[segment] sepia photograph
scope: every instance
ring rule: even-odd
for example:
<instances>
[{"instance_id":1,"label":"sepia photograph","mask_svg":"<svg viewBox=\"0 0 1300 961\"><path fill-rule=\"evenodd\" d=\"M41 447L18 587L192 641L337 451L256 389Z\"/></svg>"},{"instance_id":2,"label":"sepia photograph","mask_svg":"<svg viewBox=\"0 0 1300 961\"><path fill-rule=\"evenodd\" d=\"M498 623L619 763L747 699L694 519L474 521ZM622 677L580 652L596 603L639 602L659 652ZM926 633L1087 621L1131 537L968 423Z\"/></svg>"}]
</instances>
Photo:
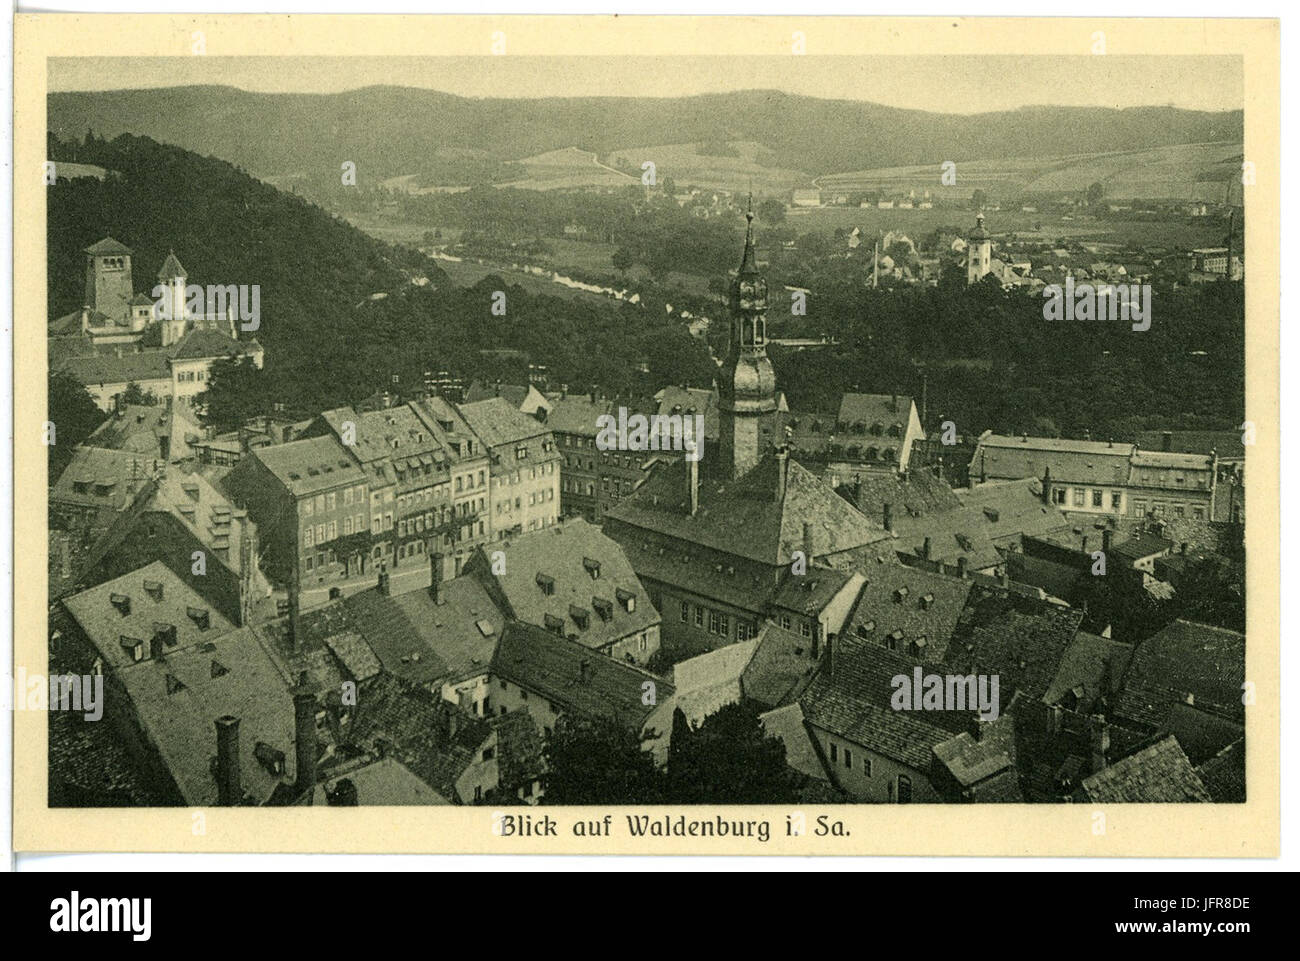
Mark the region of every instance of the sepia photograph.
<instances>
[{"instance_id":1,"label":"sepia photograph","mask_svg":"<svg viewBox=\"0 0 1300 961\"><path fill-rule=\"evenodd\" d=\"M956 853L965 819L991 818L980 842L1026 853L1089 853L1114 824L1232 824L1221 843L1271 851L1277 836L1277 118L1249 95L1249 43L1276 59L1276 28L1193 42L1153 24L1133 43L1121 21L1073 25L1050 56L1011 25L913 21L903 45L848 38L830 53L825 22L741 20L726 52L573 46L582 28L654 36L654 18L550 25L568 43L534 44L529 20L464 23L475 40L422 56L393 41L298 54L288 20L253 45L238 17L149 24L153 55L115 49L84 17L65 47L44 23L40 57L20 58L16 146L43 144L30 255L17 255L15 282L45 314L44 333L17 344L16 375L32 384L29 479L46 490L45 511L16 519L29 620L14 668L16 751L33 780L22 791L45 840L111 833L134 808L202 848L208 826L238 818L220 849L271 846L327 816L403 849L475 849L508 840L648 852L716 842L746 850ZM405 818L473 827L473 840L403 833ZM1189 854L1220 849L1188 827ZM933 838L897 833L901 823L935 825ZM708 37L732 30L726 18L700 19Z\"/></svg>"}]
</instances>

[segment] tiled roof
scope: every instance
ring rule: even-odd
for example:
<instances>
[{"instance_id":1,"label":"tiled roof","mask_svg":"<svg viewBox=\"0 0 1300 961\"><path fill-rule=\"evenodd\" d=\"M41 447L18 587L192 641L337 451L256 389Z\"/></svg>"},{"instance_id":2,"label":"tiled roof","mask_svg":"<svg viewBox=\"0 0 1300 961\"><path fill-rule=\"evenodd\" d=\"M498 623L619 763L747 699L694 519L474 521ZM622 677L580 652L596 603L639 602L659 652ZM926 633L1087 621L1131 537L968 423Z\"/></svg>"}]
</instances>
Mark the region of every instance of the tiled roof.
<instances>
[{"instance_id":1,"label":"tiled roof","mask_svg":"<svg viewBox=\"0 0 1300 961\"><path fill-rule=\"evenodd\" d=\"M598 418L604 415L616 415L617 408L613 400L599 399L593 403L588 395L569 395L552 401L552 406L545 425L554 432L593 438L599 433Z\"/></svg>"},{"instance_id":2,"label":"tiled roof","mask_svg":"<svg viewBox=\"0 0 1300 961\"><path fill-rule=\"evenodd\" d=\"M943 659L944 663L962 673L998 675L1001 701L1006 705L1016 693L1038 700L1047 692L1058 672L1065 652L1075 637L1084 612L992 588L976 586L971 591Z\"/></svg>"},{"instance_id":3,"label":"tiled roof","mask_svg":"<svg viewBox=\"0 0 1300 961\"><path fill-rule=\"evenodd\" d=\"M250 452L250 456L258 460L289 490L297 496L354 484L366 482L366 476L333 436L312 438L259 448Z\"/></svg>"},{"instance_id":4,"label":"tiled roof","mask_svg":"<svg viewBox=\"0 0 1300 961\"><path fill-rule=\"evenodd\" d=\"M503 398L495 397L490 399L461 405L459 411L475 434L490 448L518 443L550 432L550 428L535 419L524 414Z\"/></svg>"},{"instance_id":5,"label":"tiled roof","mask_svg":"<svg viewBox=\"0 0 1300 961\"><path fill-rule=\"evenodd\" d=\"M1122 717L1155 727L1163 722L1173 704L1192 696L1196 707L1239 721L1244 715L1240 689L1245 678L1245 636L1237 632L1183 620L1176 620L1155 635L1138 643L1114 710Z\"/></svg>"},{"instance_id":6,"label":"tiled roof","mask_svg":"<svg viewBox=\"0 0 1300 961\"><path fill-rule=\"evenodd\" d=\"M890 635L896 636L895 650L905 653L913 642L925 641L918 659L925 664L942 660L972 588L972 582L907 566L894 562L859 568L866 579L841 634L886 648Z\"/></svg>"},{"instance_id":7,"label":"tiled roof","mask_svg":"<svg viewBox=\"0 0 1300 961\"><path fill-rule=\"evenodd\" d=\"M382 664L360 634L351 631L328 636L324 642L338 659L351 679L358 682L367 680L379 674Z\"/></svg>"},{"instance_id":8,"label":"tiled roof","mask_svg":"<svg viewBox=\"0 0 1300 961\"><path fill-rule=\"evenodd\" d=\"M314 806L328 805L327 790L333 790L342 779L351 781L356 791L357 804L377 806L426 806L449 805L453 803L440 794L397 759L392 757L382 757L360 767L344 772L317 786L313 800Z\"/></svg>"},{"instance_id":9,"label":"tiled roof","mask_svg":"<svg viewBox=\"0 0 1300 961\"><path fill-rule=\"evenodd\" d=\"M783 574L782 582L773 596L771 603L775 607L807 614L819 613L839 593L853 576L850 571L816 565L809 567L804 574L798 575L789 570Z\"/></svg>"},{"instance_id":10,"label":"tiled roof","mask_svg":"<svg viewBox=\"0 0 1300 961\"><path fill-rule=\"evenodd\" d=\"M542 627L548 614L563 621L565 635L588 647L598 649L636 632L645 631L661 621L621 547L598 528L579 517L566 522L490 545L477 560L482 575L501 592L514 619ZM491 574L487 554L504 554L504 573ZM548 594L539 584L539 578L548 578ZM631 595L632 611L625 609L625 595Z\"/></svg>"},{"instance_id":11,"label":"tiled roof","mask_svg":"<svg viewBox=\"0 0 1300 961\"><path fill-rule=\"evenodd\" d=\"M1084 779L1081 792L1093 803L1170 803L1209 802L1211 797L1175 739L1170 736L1125 758Z\"/></svg>"},{"instance_id":12,"label":"tiled roof","mask_svg":"<svg viewBox=\"0 0 1300 961\"><path fill-rule=\"evenodd\" d=\"M133 252L130 248L111 237L106 237L84 249L85 253L96 256L117 255L115 254L129 255Z\"/></svg>"},{"instance_id":13,"label":"tiled roof","mask_svg":"<svg viewBox=\"0 0 1300 961\"><path fill-rule=\"evenodd\" d=\"M797 700L816 673L817 662L812 659L809 640L768 621L761 630L756 650L743 670L741 681L743 696L771 708L789 704Z\"/></svg>"},{"instance_id":14,"label":"tiled roof","mask_svg":"<svg viewBox=\"0 0 1300 961\"><path fill-rule=\"evenodd\" d=\"M850 425L861 424L868 428L875 424L879 424L887 428L896 423L906 428L910 417L912 398L907 395L866 394L861 393L846 393L842 396L837 415L837 422Z\"/></svg>"},{"instance_id":15,"label":"tiled roof","mask_svg":"<svg viewBox=\"0 0 1300 961\"><path fill-rule=\"evenodd\" d=\"M169 253L158 273L158 279L163 280L168 280L178 277L186 277L187 273L173 252L169 251Z\"/></svg>"},{"instance_id":16,"label":"tiled roof","mask_svg":"<svg viewBox=\"0 0 1300 961\"><path fill-rule=\"evenodd\" d=\"M577 643L560 638L544 629L510 621L504 630L492 663L492 674L523 686L553 701L562 711L585 717L611 717L632 728L640 729L655 707L643 703L643 684L654 682L657 701L662 704L673 696L674 690L671 683L634 667L593 652ZM584 663L587 677L583 681Z\"/></svg>"},{"instance_id":17,"label":"tiled roof","mask_svg":"<svg viewBox=\"0 0 1300 961\"><path fill-rule=\"evenodd\" d=\"M156 380L170 380L171 374L170 364L171 354L169 348L138 351L124 351L120 357L115 354L100 354L68 358L59 363L58 369L66 372L85 385L115 384Z\"/></svg>"},{"instance_id":18,"label":"tiled roof","mask_svg":"<svg viewBox=\"0 0 1300 961\"><path fill-rule=\"evenodd\" d=\"M1056 673L1041 700L1048 705L1060 704L1072 691L1077 699L1074 709L1086 714L1099 697L1112 695L1118 688L1132 654L1132 646L1080 630L1063 652Z\"/></svg>"},{"instance_id":19,"label":"tiled roof","mask_svg":"<svg viewBox=\"0 0 1300 961\"><path fill-rule=\"evenodd\" d=\"M1246 799L1245 740L1239 739L1196 768L1196 772L1214 803L1243 803Z\"/></svg>"},{"instance_id":20,"label":"tiled roof","mask_svg":"<svg viewBox=\"0 0 1300 961\"><path fill-rule=\"evenodd\" d=\"M440 584L438 604L424 588L386 597L375 587L346 598L344 602L352 627L363 635L388 672L416 685L437 681L455 681L487 670L505 619L481 584L467 575Z\"/></svg>"},{"instance_id":21,"label":"tiled roof","mask_svg":"<svg viewBox=\"0 0 1300 961\"><path fill-rule=\"evenodd\" d=\"M130 451L120 451L94 447L77 447L74 452L72 459L52 488L50 496L51 502L77 505L90 508L124 509L153 476L166 465L156 456L147 456Z\"/></svg>"},{"instance_id":22,"label":"tiled roof","mask_svg":"<svg viewBox=\"0 0 1300 961\"><path fill-rule=\"evenodd\" d=\"M1159 734L1173 734L1178 740L1180 746L1194 765L1199 765L1245 735L1244 724L1197 708L1184 702L1180 702L1172 705L1159 730Z\"/></svg>"},{"instance_id":23,"label":"tiled roof","mask_svg":"<svg viewBox=\"0 0 1300 961\"><path fill-rule=\"evenodd\" d=\"M175 629L174 641L164 645L164 654L168 655L193 645L206 643L231 631L234 627L218 611L191 589L160 561L154 561L136 570L62 600L65 607L100 653L107 668L122 668L135 662L124 642L124 637L141 643L145 660L150 659L150 642L157 633L171 627Z\"/></svg>"},{"instance_id":24,"label":"tiled roof","mask_svg":"<svg viewBox=\"0 0 1300 961\"><path fill-rule=\"evenodd\" d=\"M359 699L351 735L356 744L393 752L409 769L452 803L466 803L470 800L459 796L456 783L470 765L478 760L479 750L490 736L491 729L485 720L466 714L443 702L439 696L387 675L380 675Z\"/></svg>"},{"instance_id":25,"label":"tiled roof","mask_svg":"<svg viewBox=\"0 0 1300 961\"><path fill-rule=\"evenodd\" d=\"M842 637L833 653L831 668L825 662L799 701L806 719L811 724L920 772L929 771L934 747L973 725L976 717L972 711L896 711L890 704L896 689L891 681L897 676L913 677L915 661L871 644Z\"/></svg>"},{"instance_id":26,"label":"tiled roof","mask_svg":"<svg viewBox=\"0 0 1300 961\"><path fill-rule=\"evenodd\" d=\"M1172 541L1152 534L1140 534L1134 537L1116 544L1112 546L1112 551L1119 556L1135 561L1144 559L1171 550L1174 546Z\"/></svg>"},{"instance_id":27,"label":"tiled roof","mask_svg":"<svg viewBox=\"0 0 1300 961\"><path fill-rule=\"evenodd\" d=\"M904 474L894 471L863 471L857 481L840 489L863 514L883 523L884 505L890 505L892 517L897 520L907 517L916 517L953 510L961 506L961 502L951 487L925 470L913 470Z\"/></svg>"},{"instance_id":28,"label":"tiled roof","mask_svg":"<svg viewBox=\"0 0 1300 961\"><path fill-rule=\"evenodd\" d=\"M1048 468L1053 482L1110 485L1123 485L1128 482L1130 457L1134 449L1131 444L1034 437L1014 437L998 435L982 436L969 467L971 476L998 479L1041 478Z\"/></svg>"},{"instance_id":29,"label":"tiled roof","mask_svg":"<svg viewBox=\"0 0 1300 961\"><path fill-rule=\"evenodd\" d=\"M231 338L228 334L220 330L206 327L191 330L175 345L171 348L171 355L174 360L190 360L224 358L252 352L253 348L252 342L245 343Z\"/></svg>"},{"instance_id":30,"label":"tiled roof","mask_svg":"<svg viewBox=\"0 0 1300 961\"><path fill-rule=\"evenodd\" d=\"M1171 449L1175 452L1207 455L1213 450L1220 460L1226 459L1239 460L1245 457L1241 431L1205 431L1181 430L1169 432ZM1135 439L1140 449L1150 451L1162 451L1165 432L1158 430L1140 431Z\"/></svg>"},{"instance_id":31,"label":"tiled roof","mask_svg":"<svg viewBox=\"0 0 1300 961\"><path fill-rule=\"evenodd\" d=\"M169 406L164 404L151 405L127 405L108 419L83 442L84 446L123 450L156 456L161 452L159 437L170 437L169 458L174 459L183 454L186 435L201 436L202 428L191 416L184 405Z\"/></svg>"},{"instance_id":32,"label":"tiled roof","mask_svg":"<svg viewBox=\"0 0 1300 961\"><path fill-rule=\"evenodd\" d=\"M753 469L737 481L722 479L701 470L698 512L692 517L687 508L687 465L685 461L662 465L637 490L609 511L607 517L690 543L772 565L789 565L794 551L804 549L804 523L809 525L814 559L887 539L885 530L865 517L822 481L795 462L788 463L784 498L775 498L779 458L770 453ZM712 462L706 457L701 467Z\"/></svg>"},{"instance_id":33,"label":"tiled roof","mask_svg":"<svg viewBox=\"0 0 1300 961\"><path fill-rule=\"evenodd\" d=\"M720 434L720 418L718 406L718 393L716 388L709 390L675 386L668 386L657 393L654 398L658 403L657 413L662 415L685 414L704 414L705 441L711 444L716 442Z\"/></svg>"},{"instance_id":34,"label":"tiled roof","mask_svg":"<svg viewBox=\"0 0 1300 961\"><path fill-rule=\"evenodd\" d=\"M983 519L985 532L995 545L1001 546L1009 539L1017 539L1022 536L1040 536L1068 529L1070 521L1057 507L1043 502L1041 481L1036 479L1001 482L989 482L956 494L966 511L977 520Z\"/></svg>"},{"instance_id":35,"label":"tiled roof","mask_svg":"<svg viewBox=\"0 0 1300 961\"><path fill-rule=\"evenodd\" d=\"M1010 716L1005 715L997 721L981 724L978 738L971 732L964 732L934 747L934 754L962 788L970 788L1014 766L1015 752L1014 722Z\"/></svg>"},{"instance_id":36,"label":"tiled roof","mask_svg":"<svg viewBox=\"0 0 1300 961\"><path fill-rule=\"evenodd\" d=\"M210 762L217 754L214 720L227 714L239 718L240 787L257 802L265 802L279 785L292 783L295 773L293 700L284 677L251 632L243 630L169 652L160 660L149 660L120 669L118 674L151 741L156 745L187 806L202 807L217 803L217 785ZM283 754L283 772L277 775L259 760L255 752L261 743Z\"/></svg>"}]
</instances>

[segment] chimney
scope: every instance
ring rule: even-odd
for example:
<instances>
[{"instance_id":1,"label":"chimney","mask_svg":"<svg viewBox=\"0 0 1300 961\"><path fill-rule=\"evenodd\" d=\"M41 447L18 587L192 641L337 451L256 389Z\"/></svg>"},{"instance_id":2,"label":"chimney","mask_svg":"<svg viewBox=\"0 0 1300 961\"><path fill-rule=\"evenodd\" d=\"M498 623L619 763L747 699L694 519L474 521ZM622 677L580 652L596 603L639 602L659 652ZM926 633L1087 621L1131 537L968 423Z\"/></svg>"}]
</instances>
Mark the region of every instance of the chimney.
<instances>
[{"instance_id":1,"label":"chimney","mask_svg":"<svg viewBox=\"0 0 1300 961\"><path fill-rule=\"evenodd\" d=\"M390 576L386 569L385 565L381 570L378 576L378 589L380 593L385 596L389 596L391 592L390 583Z\"/></svg>"},{"instance_id":2,"label":"chimney","mask_svg":"<svg viewBox=\"0 0 1300 961\"><path fill-rule=\"evenodd\" d=\"M883 525L886 531L893 531L892 503L886 502L883 506Z\"/></svg>"},{"instance_id":3,"label":"chimney","mask_svg":"<svg viewBox=\"0 0 1300 961\"><path fill-rule=\"evenodd\" d=\"M439 602L440 596L440 588L443 578L443 556L439 551L429 554L430 562L430 594L435 604Z\"/></svg>"},{"instance_id":4,"label":"chimney","mask_svg":"<svg viewBox=\"0 0 1300 961\"><path fill-rule=\"evenodd\" d=\"M813 550L813 528L810 522L804 521L802 528L802 546L806 563L811 563L814 555Z\"/></svg>"},{"instance_id":5,"label":"chimney","mask_svg":"<svg viewBox=\"0 0 1300 961\"><path fill-rule=\"evenodd\" d=\"M931 537L927 536L924 539L922 547L922 557L927 560L931 560L932 546L932 541Z\"/></svg>"},{"instance_id":6,"label":"chimney","mask_svg":"<svg viewBox=\"0 0 1300 961\"><path fill-rule=\"evenodd\" d=\"M968 576L968 558L963 555L958 557L957 562L959 577L965 580Z\"/></svg>"},{"instance_id":7,"label":"chimney","mask_svg":"<svg viewBox=\"0 0 1300 961\"><path fill-rule=\"evenodd\" d=\"M217 736L217 772L218 804L222 806L234 806L239 804L242 798L240 783L239 748L239 718L229 715L225 715L215 720Z\"/></svg>"},{"instance_id":8,"label":"chimney","mask_svg":"<svg viewBox=\"0 0 1300 961\"><path fill-rule=\"evenodd\" d=\"M91 309L89 305L83 305L81 315L81 324L83 331L89 329L90 325L90 321Z\"/></svg>"},{"instance_id":9,"label":"chimney","mask_svg":"<svg viewBox=\"0 0 1300 961\"><path fill-rule=\"evenodd\" d=\"M688 491L688 509L691 516L695 516L699 508L699 460L695 457L687 457Z\"/></svg>"},{"instance_id":10,"label":"chimney","mask_svg":"<svg viewBox=\"0 0 1300 961\"><path fill-rule=\"evenodd\" d=\"M160 661L164 659L164 644L162 634L156 631L151 637L149 644L150 659Z\"/></svg>"},{"instance_id":11,"label":"chimney","mask_svg":"<svg viewBox=\"0 0 1300 961\"><path fill-rule=\"evenodd\" d=\"M579 669L579 681L584 684L589 683L591 676L591 666L589 660L584 659L580 662Z\"/></svg>"},{"instance_id":12,"label":"chimney","mask_svg":"<svg viewBox=\"0 0 1300 961\"><path fill-rule=\"evenodd\" d=\"M1102 548L1103 552L1109 552L1110 550L1112 538L1112 531L1108 528L1102 530Z\"/></svg>"},{"instance_id":13,"label":"chimney","mask_svg":"<svg viewBox=\"0 0 1300 961\"><path fill-rule=\"evenodd\" d=\"M295 791L300 795L314 788L316 780L317 744L316 733L316 699L314 690L308 680L307 672L302 671L293 690L296 772Z\"/></svg>"},{"instance_id":14,"label":"chimney","mask_svg":"<svg viewBox=\"0 0 1300 961\"><path fill-rule=\"evenodd\" d=\"M1106 768L1110 742L1110 738L1107 724L1103 715L1091 715L1089 727L1092 772L1096 773Z\"/></svg>"},{"instance_id":15,"label":"chimney","mask_svg":"<svg viewBox=\"0 0 1300 961\"><path fill-rule=\"evenodd\" d=\"M829 680L834 680L834 667L835 649L837 645L837 634L834 632L828 632L825 642L825 655L827 676Z\"/></svg>"},{"instance_id":16,"label":"chimney","mask_svg":"<svg viewBox=\"0 0 1300 961\"><path fill-rule=\"evenodd\" d=\"M1010 581L1009 574L1004 567L999 576L999 585L1005 589L1009 589Z\"/></svg>"},{"instance_id":17,"label":"chimney","mask_svg":"<svg viewBox=\"0 0 1300 961\"><path fill-rule=\"evenodd\" d=\"M1081 549L1086 553L1088 549L1088 539L1087 535L1083 535L1081 539Z\"/></svg>"},{"instance_id":18,"label":"chimney","mask_svg":"<svg viewBox=\"0 0 1300 961\"><path fill-rule=\"evenodd\" d=\"M1042 480L1042 487L1041 496L1044 504L1051 504L1051 481L1050 466L1046 466L1044 472Z\"/></svg>"},{"instance_id":19,"label":"chimney","mask_svg":"<svg viewBox=\"0 0 1300 961\"><path fill-rule=\"evenodd\" d=\"M1172 431L1163 431L1161 436L1162 450L1164 452L1172 452L1172 445L1173 435Z\"/></svg>"},{"instance_id":20,"label":"chimney","mask_svg":"<svg viewBox=\"0 0 1300 961\"><path fill-rule=\"evenodd\" d=\"M775 501L779 503L783 502L786 490L789 450L788 446L783 445L776 447L776 474Z\"/></svg>"}]
</instances>

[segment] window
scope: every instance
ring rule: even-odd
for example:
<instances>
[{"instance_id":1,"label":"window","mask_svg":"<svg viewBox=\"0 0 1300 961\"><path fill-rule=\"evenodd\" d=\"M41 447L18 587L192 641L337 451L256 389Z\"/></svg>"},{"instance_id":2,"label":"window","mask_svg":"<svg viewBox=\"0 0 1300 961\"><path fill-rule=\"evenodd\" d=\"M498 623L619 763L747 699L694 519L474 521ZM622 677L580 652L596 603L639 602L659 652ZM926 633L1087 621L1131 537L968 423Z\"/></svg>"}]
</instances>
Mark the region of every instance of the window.
<instances>
[{"instance_id":1,"label":"window","mask_svg":"<svg viewBox=\"0 0 1300 961\"><path fill-rule=\"evenodd\" d=\"M302 512L304 516L312 516L314 512L314 505L312 499L309 498L302 502L303 510Z\"/></svg>"},{"instance_id":2,"label":"window","mask_svg":"<svg viewBox=\"0 0 1300 961\"><path fill-rule=\"evenodd\" d=\"M1097 508L1103 507L1103 492L1100 490L1094 490L1092 493L1092 507Z\"/></svg>"},{"instance_id":3,"label":"window","mask_svg":"<svg viewBox=\"0 0 1300 961\"><path fill-rule=\"evenodd\" d=\"M799 627L799 632L802 637L811 637L812 633L811 624L807 619L801 621Z\"/></svg>"},{"instance_id":4,"label":"window","mask_svg":"<svg viewBox=\"0 0 1300 961\"><path fill-rule=\"evenodd\" d=\"M1121 508L1122 500L1122 493L1117 491L1111 493L1111 510L1118 510Z\"/></svg>"},{"instance_id":5,"label":"window","mask_svg":"<svg viewBox=\"0 0 1300 961\"><path fill-rule=\"evenodd\" d=\"M364 514L356 514L354 521L354 529L356 532L360 532L364 530Z\"/></svg>"},{"instance_id":6,"label":"window","mask_svg":"<svg viewBox=\"0 0 1300 961\"><path fill-rule=\"evenodd\" d=\"M1066 491L1063 489L1057 488L1052 490L1052 500L1054 504L1063 505L1066 503Z\"/></svg>"},{"instance_id":7,"label":"window","mask_svg":"<svg viewBox=\"0 0 1300 961\"><path fill-rule=\"evenodd\" d=\"M327 539L332 540L338 537L337 521L330 521L328 525L328 535Z\"/></svg>"},{"instance_id":8,"label":"window","mask_svg":"<svg viewBox=\"0 0 1300 961\"><path fill-rule=\"evenodd\" d=\"M336 509L336 495L333 491L326 495L326 509L330 511Z\"/></svg>"},{"instance_id":9,"label":"window","mask_svg":"<svg viewBox=\"0 0 1300 961\"><path fill-rule=\"evenodd\" d=\"M711 634L719 634L719 618L720 616L718 612L711 610L709 612L709 625L708 629Z\"/></svg>"},{"instance_id":10,"label":"window","mask_svg":"<svg viewBox=\"0 0 1300 961\"><path fill-rule=\"evenodd\" d=\"M350 506L353 501L353 488L348 488L343 493L343 500L344 506Z\"/></svg>"},{"instance_id":11,"label":"window","mask_svg":"<svg viewBox=\"0 0 1300 961\"><path fill-rule=\"evenodd\" d=\"M492 760L495 754L495 748L487 748L482 753L482 759L484 762Z\"/></svg>"},{"instance_id":12,"label":"window","mask_svg":"<svg viewBox=\"0 0 1300 961\"><path fill-rule=\"evenodd\" d=\"M719 634L725 637L729 636L730 628L728 615L724 613L719 613Z\"/></svg>"},{"instance_id":13,"label":"window","mask_svg":"<svg viewBox=\"0 0 1300 961\"><path fill-rule=\"evenodd\" d=\"M836 744L832 742L829 747L831 761L833 764L838 763L838 748Z\"/></svg>"},{"instance_id":14,"label":"window","mask_svg":"<svg viewBox=\"0 0 1300 961\"><path fill-rule=\"evenodd\" d=\"M315 538L317 543L323 543L326 539L325 533L326 531L326 525L322 524L318 524L315 528Z\"/></svg>"},{"instance_id":15,"label":"window","mask_svg":"<svg viewBox=\"0 0 1300 961\"><path fill-rule=\"evenodd\" d=\"M1205 514L1203 507L1192 507L1192 514L1194 520L1204 520Z\"/></svg>"},{"instance_id":16,"label":"window","mask_svg":"<svg viewBox=\"0 0 1300 961\"><path fill-rule=\"evenodd\" d=\"M313 530L312 526L309 525L304 528L304 546L310 547L314 545Z\"/></svg>"},{"instance_id":17,"label":"window","mask_svg":"<svg viewBox=\"0 0 1300 961\"><path fill-rule=\"evenodd\" d=\"M789 630L791 626L791 617L787 614L784 613L780 615L780 625L782 629Z\"/></svg>"},{"instance_id":18,"label":"window","mask_svg":"<svg viewBox=\"0 0 1300 961\"><path fill-rule=\"evenodd\" d=\"M862 763L862 768L864 776L868 777L872 777L872 763L870 757L864 757Z\"/></svg>"},{"instance_id":19,"label":"window","mask_svg":"<svg viewBox=\"0 0 1300 961\"><path fill-rule=\"evenodd\" d=\"M1077 507L1084 507L1084 490L1080 488L1072 489L1072 506Z\"/></svg>"},{"instance_id":20,"label":"window","mask_svg":"<svg viewBox=\"0 0 1300 961\"><path fill-rule=\"evenodd\" d=\"M694 611L694 619L695 627L702 628L704 623L704 608L697 606Z\"/></svg>"},{"instance_id":21,"label":"window","mask_svg":"<svg viewBox=\"0 0 1300 961\"><path fill-rule=\"evenodd\" d=\"M843 753L844 762L844 766L850 770L852 767L852 750L846 747Z\"/></svg>"},{"instance_id":22,"label":"window","mask_svg":"<svg viewBox=\"0 0 1300 961\"><path fill-rule=\"evenodd\" d=\"M681 622L686 623L689 621L690 613L690 606L689 602L683 601L681 604L681 609L680 614Z\"/></svg>"},{"instance_id":23,"label":"window","mask_svg":"<svg viewBox=\"0 0 1300 961\"><path fill-rule=\"evenodd\" d=\"M325 499L323 494L318 494L315 498L315 509L318 514L325 511Z\"/></svg>"}]
</instances>

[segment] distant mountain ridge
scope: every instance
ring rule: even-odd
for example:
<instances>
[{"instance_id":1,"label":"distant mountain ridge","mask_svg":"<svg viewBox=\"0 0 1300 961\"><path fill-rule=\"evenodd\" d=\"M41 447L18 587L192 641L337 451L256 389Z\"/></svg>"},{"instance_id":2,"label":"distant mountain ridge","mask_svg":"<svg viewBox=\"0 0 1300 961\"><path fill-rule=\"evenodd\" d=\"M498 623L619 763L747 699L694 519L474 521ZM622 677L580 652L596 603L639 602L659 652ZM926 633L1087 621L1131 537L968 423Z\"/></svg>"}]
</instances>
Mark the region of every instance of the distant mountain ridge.
<instances>
[{"instance_id":1,"label":"distant mountain ridge","mask_svg":"<svg viewBox=\"0 0 1300 961\"><path fill-rule=\"evenodd\" d=\"M185 86L172 88L52 93L48 99L48 127L61 138L132 133L226 160L264 178L337 171L345 160L357 164L359 175L379 179L422 172L431 156L471 149L508 162L572 146L603 156L643 146L691 142L753 141L769 149L772 164L823 175L880 167L1152 148L1180 144L1241 140L1243 111L1201 112L1165 106L1128 108L1037 106L974 115L942 114L859 101L827 100L766 89L675 98L469 98L422 88L374 86L336 94L257 93L226 86Z\"/></svg>"}]
</instances>

